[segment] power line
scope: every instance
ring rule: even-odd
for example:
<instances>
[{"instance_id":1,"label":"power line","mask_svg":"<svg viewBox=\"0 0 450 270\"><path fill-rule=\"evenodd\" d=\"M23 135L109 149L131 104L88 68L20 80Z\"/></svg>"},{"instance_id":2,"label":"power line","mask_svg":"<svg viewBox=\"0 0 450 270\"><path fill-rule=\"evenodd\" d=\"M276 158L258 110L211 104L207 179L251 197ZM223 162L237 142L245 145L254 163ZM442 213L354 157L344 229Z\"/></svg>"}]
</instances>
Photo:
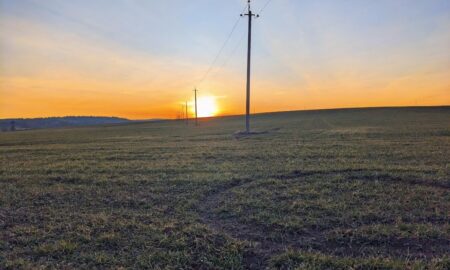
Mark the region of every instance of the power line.
<instances>
[{"instance_id":1,"label":"power line","mask_svg":"<svg viewBox=\"0 0 450 270\"><path fill-rule=\"evenodd\" d=\"M236 21L232 28L231 32L230 32L222 46L209 67L205 73L202 77L200 81L198 81L197 86L201 84L208 76L214 68L214 67L225 48L227 44L228 44L240 21L241 15ZM267 1L263 6L258 13L259 14L260 14L268 7L272 0L267 0ZM230 55L230 58L234 55L240 44L243 38L241 38L237 45L232 51ZM229 58L227 58L220 67L224 67L229 61ZM247 5L246 5L241 13L244 13L248 7Z\"/></svg>"},{"instance_id":2,"label":"power line","mask_svg":"<svg viewBox=\"0 0 450 270\"><path fill-rule=\"evenodd\" d=\"M238 48L240 48L244 39L246 35L246 33L243 33L240 39L229 55L220 67L222 68L225 67L232 58L236 52Z\"/></svg>"},{"instance_id":3,"label":"power line","mask_svg":"<svg viewBox=\"0 0 450 270\"><path fill-rule=\"evenodd\" d=\"M265 10L272 0L268 0L265 4L260 10L258 13L259 14L260 14Z\"/></svg>"},{"instance_id":4,"label":"power line","mask_svg":"<svg viewBox=\"0 0 450 270\"><path fill-rule=\"evenodd\" d=\"M207 77L214 67L214 66L228 43L229 42L239 23L241 19L241 17L238 17L231 31L215 57L211 64L202 78L197 84L198 85L200 85ZM246 8L244 8L242 12L244 12Z\"/></svg>"},{"instance_id":5,"label":"power line","mask_svg":"<svg viewBox=\"0 0 450 270\"><path fill-rule=\"evenodd\" d=\"M219 64L218 67L213 74L213 75L217 74L217 72L227 66L227 65L233 58L237 51L242 45L245 37L246 37L246 33L244 32L241 36L239 40L235 45L234 47L230 52L230 53L225 59L220 66Z\"/></svg>"}]
</instances>

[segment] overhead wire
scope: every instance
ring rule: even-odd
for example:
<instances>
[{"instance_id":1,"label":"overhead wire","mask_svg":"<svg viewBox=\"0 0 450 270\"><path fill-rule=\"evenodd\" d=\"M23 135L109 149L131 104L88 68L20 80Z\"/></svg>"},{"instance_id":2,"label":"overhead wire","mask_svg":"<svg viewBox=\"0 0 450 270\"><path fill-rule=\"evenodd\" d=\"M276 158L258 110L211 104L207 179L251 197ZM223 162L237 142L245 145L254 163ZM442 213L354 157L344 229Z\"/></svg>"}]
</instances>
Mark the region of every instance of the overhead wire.
<instances>
[{"instance_id":1,"label":"overhead wire","mask_svg":"<svg viewBox=\"0 0 450 270\"><path fill-rule=\"evenodd\" d=\"M222 68L226 66L231 59L232 59L236 52L238 48L240 48L244 39L246 35L246 33L243 33L241 37L236 45L231 52L229 56L229 58L228 56L220 67Z\"/></svg>"},{"instance_id":2,"label":"overhead wire","mask_svg":"<svg viewBox=\"0 0 450 270\"><path fill-rule=\"evenodd\" d=\"M238 25L241 20L241 16L240 15L234 24L231 31L227 37L225 41L216 55L214 59L211 63L209 67L201 79L197 84L198 87L206 78L207 78L209 74L213 69L215 65L226 46L229 42ZM248 7L245 7L242 12L243 13L247 8Z\"/></svg>"},{"instance_id":3,"label":"overhead wire","mask_svg":"<svg viewBox=\"0 0 450 270\"><path fill-rule=\"evenodd\" d=\"M204 74L198 82L197 81L196 87L202 84L213 70L224 50L230 41L232 36L237 28L238 25L241 20L241 16L239 16L221 47L217 54L215 55L214 59ZM243 35L237 44L235 48L231 51L230 56L226 58L226 59L220 67L222 68L227 65L227 64L234 55L239 47L240 47L242 41L245 36L246 35ZM267 0L260 10L259 10L258 14L260 14L268 7L272 0ZM241 13L243 13L249 8L246 4Z\"/></svg>"},{"instance_id":4,"label":"overhead wire","mask_svg":"<svg viewBox=\"0 0 450 270\"><path fill-rule=\"evenodd\" d=\"M244 33L241 37L240 39L234 48L231 52L229 56L229 58L228 56L220 67L221 68L225 67L232 58L236 52L238 48L242 45L242 42L246 35L246 33ZM268 6L272 0L268 0L260 10L257 14L261 14ZM246 7L245 6L244 11L248 8Z\"/></svg>"},{"instance_id":5,"label":"overhead wire","mask_svg":"<svg viewBox=\"0 0 450 270\"><path fill-rule=\"evenodd\" d=\"M261 14L268 6L272 0L268 0L265 4L260 10L258 13L259 14Z\"/></svg>"}]
</instances>

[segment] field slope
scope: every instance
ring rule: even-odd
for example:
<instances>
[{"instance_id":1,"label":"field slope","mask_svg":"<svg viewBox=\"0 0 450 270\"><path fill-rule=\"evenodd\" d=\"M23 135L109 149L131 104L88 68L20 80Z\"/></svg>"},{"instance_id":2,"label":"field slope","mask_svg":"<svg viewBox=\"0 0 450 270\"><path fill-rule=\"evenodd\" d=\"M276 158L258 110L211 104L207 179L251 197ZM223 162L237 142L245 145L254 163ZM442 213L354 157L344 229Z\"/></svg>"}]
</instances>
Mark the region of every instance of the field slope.
<instances>
[{"instance_id":1,"label":"field slope","mask_svg":"<svg viewBox=\"0 0 450 270\"><path fill-rule=\"evenodd\" d=\"M83 268L218 269L448 269L450 264L450 107L430 108L389 108L292 112L258 115L253 118L254 130L266 132L254 136L237 138L232 135L244 125L242 116L203 120L198 128L175 121L0 133L0 269L56 268L60 269Z\"/></svg>"}]
</instances>

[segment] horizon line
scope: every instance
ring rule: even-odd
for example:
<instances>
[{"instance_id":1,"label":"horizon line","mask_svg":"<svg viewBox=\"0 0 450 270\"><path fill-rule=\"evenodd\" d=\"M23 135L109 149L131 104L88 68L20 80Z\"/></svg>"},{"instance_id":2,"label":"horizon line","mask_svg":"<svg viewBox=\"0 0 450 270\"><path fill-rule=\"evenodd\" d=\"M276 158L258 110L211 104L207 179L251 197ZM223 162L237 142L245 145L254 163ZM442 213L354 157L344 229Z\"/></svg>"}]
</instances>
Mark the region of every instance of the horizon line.
<instances>
[{"instance_id":1,"label":"horizon line","mask_svg":"<svg viewBox=\"0 0 450 270\"><path fill-rule=\"evenodd\" d=\"M253 113L250 115L256 115L276 113L300 112L317 111L345 110L366 109L377 109L400 108L437 108L450 107L450 104L444 104L440 105L416 105L394 106L377 106L355 107L346 107L326 108L308 109L304 109L273 111L269 111ZM133 119L125 117L110 115L65 115L63 116L52 116L24 117L18 117L0 118L0 121L5 120L27 120L36 119L55 118L78 117L80 118L85 117L99 118L103 117L108 118L117 118L126 120L131 121L153 121L157 120L162 121L181 120L185 120L185 118L181 119L171 118L151 118ZM245 116L245 112L240 114L220 114L215 116L203 117L197 117L200 119L208 119L226 117L230 117ZM196 119L191 117L188 119Z\"/></svg>"}]
</instances>

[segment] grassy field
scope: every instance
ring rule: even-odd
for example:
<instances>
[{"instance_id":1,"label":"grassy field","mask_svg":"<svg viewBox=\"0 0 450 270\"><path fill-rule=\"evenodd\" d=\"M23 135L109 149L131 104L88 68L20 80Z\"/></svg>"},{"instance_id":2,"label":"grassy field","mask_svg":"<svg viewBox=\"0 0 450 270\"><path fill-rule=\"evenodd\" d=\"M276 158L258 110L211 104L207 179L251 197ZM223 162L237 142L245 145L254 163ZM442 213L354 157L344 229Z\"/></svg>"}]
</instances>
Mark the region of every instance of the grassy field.
<instances>
[{"instance_id":1,"label":"grassy field","mask_svg":"<svg viewBox=\"0 0 450 270\"><path fill-rule=\"evenodd\" d=\"M295 112L259 115L253 119L254 129L265 133L248 137L232 136L244 123L242 116L204 120L198 128L174 121L98 127L26 131L0 134L0 269L56 268L61 269L81 268L222 269L450 269L450 107L435 108L396 108Z\"/></svg>"}]
</instances>

